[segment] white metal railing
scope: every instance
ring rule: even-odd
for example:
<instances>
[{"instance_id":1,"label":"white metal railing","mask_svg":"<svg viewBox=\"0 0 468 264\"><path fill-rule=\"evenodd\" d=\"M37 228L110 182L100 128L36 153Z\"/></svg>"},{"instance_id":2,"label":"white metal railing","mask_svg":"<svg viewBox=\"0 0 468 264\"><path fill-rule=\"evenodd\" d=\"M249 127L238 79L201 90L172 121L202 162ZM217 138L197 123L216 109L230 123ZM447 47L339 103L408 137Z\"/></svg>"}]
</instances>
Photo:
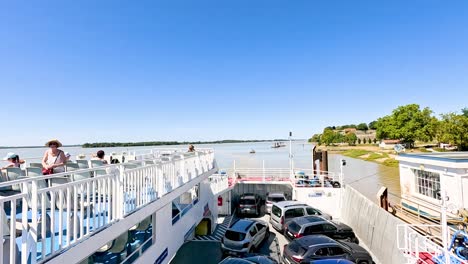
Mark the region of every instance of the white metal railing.
<instances>
[{"instance_id":1,"label":"white metal railing","mask_svg":"<svg viewBox=\"0 0 468 264\"><path fill-rule=\"evenodd\" d=\"M450 249L444 255L444 248L435 242L441 240L440 235L421 235L417 230L426 230L430 229L441 230L441 225L417 225L403 224L397 226L397 245L399 250L403 252L408 261L407 263L416 264L428 264L439 263L437 264L450 263L468 263L468 261L463 259L452 253ZM449 258L449 262L445 261Z\"/></svg>"},{"instance_id":2,"label":"white metal railing","mask_svg":"<svg viewBox=\"0 0 468 264\"><path fill-rule=\"evenodd\" d=\"M288 168L238 168L236 167L231 170L227 170L230 180L230 185L238 181L256 181L265 182L284 181L288 181L297 187L338 187L342 186L339 175L338 173L323 171L318 171L314 172L313 170L309 169L294 168L291 176L291 170ZM335 184L339 182L339 186Z\"/></svg>"},{"instance_id":3,"label":"white metal railing","mask_svg":"<svg viewBox=\"0 0 468 264\"><path fill-rule=\"evenodd\" d=\"M138 209L157 199L202 174L214 168L214 154L212 150L173 154L165 160L155 159L152 164L145 165L146 160L112 165L42 176L30 177L8 182L0 182L0 190L16 185L21 185L21 192L8 196L0 196L0 211L1 215L0 234L3 238L3 244L0 248L0 259L9 259L10 263L29 263L44 262L63 251ZM73 174L89 175L89 177L72 182ZM137 163L140 167L129 169L124 169L130 164ZM107 170L105 174L101 175L103 170Z\"/></svg>"},{"instance_id":4,"label":"white metal railing","mask_svg":"<svg viewBox=\"0 0 468 264\"><path fill-rule=\"evenodd\" d=\"M215 174L209 177L210 185L211 189L213 194L216 195L228 189L229 187L229 179L228 175L224 174Z\"/></svg>"},{"instance_id":5,"label":"white metal railing","mask_svg":"<svg viewBox=\"0 0 468 264\"><path fill-rule=\"evenodd\" d=\"M111 152L106 154L107 157L114 156L119 156L129 158L130 156L132 161L134 159L136 160L140 160L158 158L162 156L166 156L171 155L175 153L184 154L182 153L187 153L187 149L181 148L169 148L165 147L163 148L159 148L137 149L130 149L126 151ZM21 160L25 160L25 164L22 166L27 167L31 163L40 163L43 157L41 156L31 157L25 156L27 157L20 157ZM205 152L210 151L213 149L205 148L197 148L197 152ZM83 153L84 157L78 159L84 159L93 157L91 152L87 154ZM1 160L0 161L1 164L5 164L9 162ZM76 158L82 154L74 155L74 158ZM113 155L110 153L114 153Z\"/></svg>"}]
</instances>

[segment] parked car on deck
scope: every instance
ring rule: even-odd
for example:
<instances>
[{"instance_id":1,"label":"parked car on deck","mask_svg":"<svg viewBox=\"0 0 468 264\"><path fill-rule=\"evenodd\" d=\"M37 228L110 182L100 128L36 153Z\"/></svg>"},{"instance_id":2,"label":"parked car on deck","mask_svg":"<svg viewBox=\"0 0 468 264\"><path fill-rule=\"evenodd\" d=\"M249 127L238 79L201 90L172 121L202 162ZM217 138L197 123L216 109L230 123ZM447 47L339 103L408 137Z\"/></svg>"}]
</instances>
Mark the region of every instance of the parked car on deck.
<instances>
[{"instance_id":1,"label":"parked car on deck","mask_svg":"<svg viewBox=\"0 0 468 264\"><path fill-rule=\"evenodd\" d=\"M271 209L273 204L278 202L285 201L287 200L285 195L286 194L277 192L278 193L267 193L265 210L266 212L266 213L270 214L271 213Z\"/></svg>"},{"instance_id":2,"label":"parked car on deck","mask_svg":"<svg viewBox=\"0 0 468 264\"><path fill-rule=\"evenodd\" d=\"M259 195L251 193L247 193L240 196L239 203L238 213L243 214L253 214L258 215L260 214L261 206L261 199Z\"/></svg>"},{"instance_id":3,"label":"parked car on deck","mask_svg":"<svg viewBox=\"0 0 468 264\"><path fill-rule=\"evenodd\" d=\"M217 264L278 264L278 262L272 258L268 256L257 255L255 256L250 256L242 258L227 257L222 261Z\"/></svg>"},{"instance_id":4,"label":"parked car on deck","mask_svg":"<svg viewBox=\"0 0 468 264\"><path fill-rule=\"evenodd\" d=\"M315 263L311 261L329 259L346 259L357 264L372 264L372 258L366 250L360 246L354 243L334 240L324 235L310 235L294 240L289 244L284 247L283 256L283 262L287 264L292 264Z\"/></svg>"},{"instance_id":5,"label":"parked car on deck","mask_svg":"<svg viewBox=\"0 0 468 264\"><path fill-rule=\"evenodd\" d=\"M246 219L240 219L235 222L231 226L226 232L224 236L221 241L221 245L223 254L239 255L244 255L247 253L255 251L265 239L267 239L270 233L268 225L266 222L258 220Z\"/></svg>"},{"instance_id":6,"label":"parked car on deck","mask_svg":"<svg viewBox=\"0 0 468 264\"><path fill-rule=\"evenodd\" d=\"M326 219L333 219L330 215L326 214L319 210L301 202L297 201L283 201L272 205L271 213L270 218L270 224L276 229L281 232L283 232L286 225L289 221L296 217L299 217L311 215L316 215L324 217Z\"/></svg>"},{"instance_id":7,"label":"parked car on deck","mask_svg":"<svg viewBox=\"0 0 468 264\"><path fill-rule=\"evenodd\" d=\"M318 216L306 216L292 219L287 225L284 232L285 237L289 240L291 240L305 236L310 235L325 235L336 240L346 240L350 242L358 243L358 240L353 232L352 228L340 222L335 221L327 220L322 217Z\"/></svg>"},{"instance_id":8,"label":"parked car on deck","mask_svg":"<svg viewBox=\"0 0 468 264\"><path fill-rule=\"evenodd\" d=\"M353 264L355 263L345 259L325 259L323 260L318 260L312 261L308 264Z\"/></svg>"}]
</instances>

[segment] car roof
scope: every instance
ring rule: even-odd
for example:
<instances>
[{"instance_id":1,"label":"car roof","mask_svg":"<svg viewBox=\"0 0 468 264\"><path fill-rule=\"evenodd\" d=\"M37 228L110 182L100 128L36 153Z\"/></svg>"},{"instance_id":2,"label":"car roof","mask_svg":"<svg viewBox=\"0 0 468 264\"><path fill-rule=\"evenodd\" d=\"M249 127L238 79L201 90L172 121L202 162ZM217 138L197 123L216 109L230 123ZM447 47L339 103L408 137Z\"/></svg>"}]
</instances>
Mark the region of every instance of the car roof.
<instances>
[{"instance_id":1,"label":"car roof","mask_svg":"<svg viewBox=\"0 0 468 264\"><path fill-rule=\"evenodd\" d=\"M251 198L255 199L255 198L257 195L258 194L250 193L245 193L241 195L240 198L241 199L253 199Z\"/></svg>"},{"instance_id":2,"label":"car roof","mask_svg":"<svg viewBox=\"0 0 468 264\"><path fill-rule=\"evenodd\" d=\"M255 263L253 262L239 258L227 257L229 258L226 258L217 264L248 264Z\"/></svg>"},{"instance_id":3,"label":"car roof","mask_svg":"<svg viewBox=\"0 0 468 264\"><path fill-rule=\"evenodd\" d=\"M299 225L303 225L312 223L327 222L329 222L322 217L318 216L305 216L303 217L298 217L293 219L293 221L297 223Z\"/></svg>"},{"instance_id":4,"label":"car roof","mask_svg":"<svg viewBox=\"0 0 468 264\"><path fill-rule=\"evenodd\" d=\"M272 192L274 193L270 193L269 192L268 197L285 197L285 194L281 192Z\"/></svg>"},{"instance_id":5,"label":"car roof","mask_svg":"<svg viewBox=\"0 0 468 264\"><path fill-rule=\"evenodd\" d=\"M310 263L317 264L351 264L355 263L345 259L324 259L322 260L315 260L312 262Z\"/></svg>"},{"instance_id":6,"label":"car roof","mask_svg":"<svg viewBox=\"0 0 468 264\"><path fill-rule=\"evenodd\" d=\"M296 240L299 244L305 247L311 247L323 244L330 245L338 245L338 243L336 241L329 237L324 235L308 235L310 236L305 236Z\"/></svg>"},{"instance_id":7,"label":"car roof","mask_svg":"<svg viewBox=\"0 0 468 264\"><path fill-rule=\"evenodd\" d=\"M257 221L246 219L239 219L231 225L230 230L238 232L242 232L244 233Z\"/></svg>"},{"instance_id":8,"label":"car roof","mask_svg":"<svg viewBox=\"0 0 468 264\"><path fill-rule=\"evenodd\" d=\"M284 208L296 206L310 206L302 202L298 201L282 201L275 204L275 206L282 208Z\"/></svg>"}]
</instances>

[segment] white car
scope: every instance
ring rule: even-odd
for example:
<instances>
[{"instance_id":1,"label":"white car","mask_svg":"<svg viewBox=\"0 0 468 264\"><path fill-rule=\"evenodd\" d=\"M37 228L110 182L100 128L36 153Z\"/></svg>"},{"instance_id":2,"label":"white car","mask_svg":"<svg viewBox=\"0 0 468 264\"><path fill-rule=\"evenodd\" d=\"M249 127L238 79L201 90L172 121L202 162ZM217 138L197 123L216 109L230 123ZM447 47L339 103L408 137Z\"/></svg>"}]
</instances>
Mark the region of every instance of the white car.
<instances>
[{"instance_id":1,"label":"white car","mask_svg":"<svg viewBox=\"0 0 468 264\"><path fill-rule=\"evenodd\" d=\"M221 246L223 254L227 254L232 255L241 256L254 251L259 248L260 244L269 237L270 232L268 224L264 221L248 219L240 219L235 222L226 232L224 236L221 241Z\"/></svg>"},{"instance_id":2,"label":"white car","mask_svg":"<svg viewBox=\"0 0 468 264\"><path fill-rule=\"evenodd\" d=\"M266 209L266 213L270 214L271 213L271 209L273 204L278 202L285 201L287 200L285 194L280 192L276 193L267 193L265 211Z\"/></svg>"}]
</instances>

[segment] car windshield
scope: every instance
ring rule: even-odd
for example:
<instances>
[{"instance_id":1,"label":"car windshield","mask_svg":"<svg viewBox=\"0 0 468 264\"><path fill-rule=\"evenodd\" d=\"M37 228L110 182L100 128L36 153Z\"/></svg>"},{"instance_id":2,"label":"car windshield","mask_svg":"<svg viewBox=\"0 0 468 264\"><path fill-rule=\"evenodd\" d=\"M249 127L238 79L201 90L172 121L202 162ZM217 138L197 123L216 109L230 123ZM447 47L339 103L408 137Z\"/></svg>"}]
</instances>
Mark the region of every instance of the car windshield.
<instances>
[{"instance_id":1,"label":"car windshield","mask_svg":"<svg viewBox=\"0 0 468 264\"><path fill-rule=\"evenodd\" d=\"M290 251L298 255L304 255L304 253L308 250L303 247L295 240L294 241L290 243L288 247Z\"/></svg>"},{"instance_id":2,"label":"car windshield","mask_svg":"<svg viewBox=\"0 0 468 264\"><path fill-rule=\"evenodd\" d=\"M255 204L255 200L251 199L241 199L240 202L240 204L247 205L253 205Z\"/></svg>"},{"instance_id":3,"label":"car windshield","mask_svg":"<svg viewBox=\"0 0 468 264\"><path fill-rule=\"evenodd\" d=\"M245 239L246 234L230 230L227 230L225 236L228 239L234 241L241 241Z\"/></svg>"},{"instance_id":4,"label":"car windshield","mask_svg":"<svg viewBox=\"0 0 468 264\"><path fill-rule=\"evenodd\" d=\"M285 198L283 197L268 197L268 200L274 202L274 203L278 202L285 201Z\"/></svg>"},{"instance_id":5,"label":"car windshield","mask_svg":"<svg viewBox=\"0 0 468 264\"><path fill-rule=\"evenodd\" d=\"M299 232L299 231L301 228L298 224L293 221L293 222L290 223L288 227L288 231L289 230L296 233Z\"/></svg>"},{"instance_id":6,"label":"car windshield","mask_svg":"<svg viewBox=\"0 0 468 264\"><path fill-rule=\"evenodd\" d=\"M349 251L353 252L351 251L353 251L351 247L344 243L340 241L336 240L337 243L341 246Z\"/></svg>"},{"instance_id":7,"label":"car windshield","mask_svg":"<svg viewBox=\"0 0 468 264\"><path fill-rule=\"evenodd\" d=\"M272 214L278 217L281 217L281 209L278 207L274 205L273 204L272 210Z\"/></svg>"}]
</instances>

